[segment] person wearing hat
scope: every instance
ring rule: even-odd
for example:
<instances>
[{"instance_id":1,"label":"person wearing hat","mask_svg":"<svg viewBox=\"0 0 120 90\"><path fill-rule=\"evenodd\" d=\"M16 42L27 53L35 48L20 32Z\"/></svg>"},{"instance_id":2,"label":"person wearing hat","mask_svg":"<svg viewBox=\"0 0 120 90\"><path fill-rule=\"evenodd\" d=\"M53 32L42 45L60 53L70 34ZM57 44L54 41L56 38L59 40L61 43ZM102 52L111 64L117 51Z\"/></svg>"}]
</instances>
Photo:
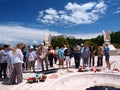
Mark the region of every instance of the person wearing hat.
<instances>
[{"instance_id":1,"label":"person wearing hat","mask_svg":"<svg viewBox=\"0 0 120 90\"><path fill-rule=\"evenodd\" d=\"M46 70L48 70L48 66L47 53L48 48L45 46L44 47L44 43L41 43L39 49L38 47L37 56L38 60L41 62L42 70L43 72L44 70L44 62L46 66Z\"/></svg>"},{"instance_id":2,"label":"person wearing hat","mask_svg":"<svg viewBox=\"0 0 120 90\"><path fill-rule=\"evenodd\" d=\"M31 73L31 67L33 70L34 73L35 71L35 66L36 54L34 50L33 51L34 47L31 45L26 55L29 65L29 70Z\"/></svg>"}]
</instances>

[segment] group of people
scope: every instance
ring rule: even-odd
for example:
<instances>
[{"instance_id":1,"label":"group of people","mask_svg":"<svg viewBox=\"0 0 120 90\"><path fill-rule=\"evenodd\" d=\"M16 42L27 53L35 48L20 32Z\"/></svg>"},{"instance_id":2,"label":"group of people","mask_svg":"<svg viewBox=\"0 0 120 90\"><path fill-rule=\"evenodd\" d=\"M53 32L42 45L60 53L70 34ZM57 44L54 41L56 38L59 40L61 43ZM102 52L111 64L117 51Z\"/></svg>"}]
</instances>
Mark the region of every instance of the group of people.
<instances>
[{"instance_id":1,"label":"group of people","mask_svg":"<svg viewBox=\"0 0 120 90\"><path fill-rule=\"evenodd\" d=\"M42 71L46 70L44 69L45 67L47 71L49 68L50 67L54 68L54 62L57 66L58 64L58 68L70 68L71 66L71 59L73 56L75 64L75 68L77 69L82 66L82 67L87 68L85 67L90 67L95 66L95 58L96 48L91 44L89 47L88 44L84 44L78 45L76 44L75 46L71 47L68 45L61 46L54 49L53 49L52 45L46 47L44 43L41 43L39 47L33 47L32 45L28 46L27 45L22 43L18 43L15 47L8 45L4 45L4 47L0 48L0 80L2 80L2 78L9 78L9 82L10 84L14 84L16 83L18 84L22 82L22 73L24 70L28 70L30 72L35 72L35 63L37 60L37 68L42 68ZM108 44L105 44L105 46L98 46L97 54L98 58L97 63L98 68L100 65L102 68L103 64L103 55L105 55L106 65L110 70L109 53L109 49ZM65 66L64 63L64 62L66 62ZM82 60L82 64L81 62Z\"/></svg>"},{"instance_id":2,"label":"group of people","mask_svg":"<svg viewBox=\"0 0 120 90\"><path fill-rule=\"evenodd\" d=\"M17 44L16 47L13 47L8 45L4 45L3 48L0 48L0 80L2 80L2 78L7 79L9 78L9 84L18 84L22 82L22 67L23 59L23 55L21 50L22 46L21 44Z\"/></svg>"},{"instance_id":3,"label":"group of people","mask_svg":"<svg viewBox=\"0 0 120 90\"><path fill-rule=\"evenodd\" d=\"M73 52L74 56L75 64L75 68L79 68L79 66L83 66L84 68L88 67L92 67L95 66L95 55L97 54L98 57L97 62L97 67L102 67L103 65L103 56L104 54L105 58L107 68L111 69L110 68L110 64L109 60L110 54L109 55L110 51L110 47L109 49L108 44L106 44L103 46L98 46L98 47L97 51L96 49L93 45L92 43L89 47L88 44L85 44L84 46L83 42L81 45L76 45L74 48L74 54ZM80 63L81 61L81 59L83 63L82 64Z\"/></svg>"}]
</instances>

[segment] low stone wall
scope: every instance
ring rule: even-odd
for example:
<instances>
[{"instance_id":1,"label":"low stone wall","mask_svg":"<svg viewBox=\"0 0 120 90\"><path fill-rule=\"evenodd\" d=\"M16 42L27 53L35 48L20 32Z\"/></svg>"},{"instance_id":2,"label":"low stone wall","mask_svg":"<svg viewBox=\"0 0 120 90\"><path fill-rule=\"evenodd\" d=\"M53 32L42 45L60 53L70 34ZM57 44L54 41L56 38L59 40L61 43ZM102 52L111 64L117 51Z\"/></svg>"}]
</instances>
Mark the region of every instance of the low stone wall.
<instances>
[{"instance_id":1,"label":"low stone wall","mask_svg":"<svg viewBox=\"0 0 120 90\"><path fill-rule=\"evenodd\" d=\"M62 78L57 80L50 85L46 85L44 89L45 90L86 90L86 88L89 88L93 86L101 86L99 85L103 86L107 86L105 85L114 87L118 88L116 87L120 88L120 79L119 75L110 74L98 73L88 73L80 74L76 73L78 74L73 74L73 75Z\"/></svg>"},{"instance_id":2,"label":"low stone wall","mask_svg":"<svg viewBox=\"0 0 120 90\"><path fill-rule=\"evenodd\" d=\"M120 48L116 50L118 51L118 55L120 55Z\"/></svg>"},{"instance_id":3,"label":"low stone wall","mask_svg":"<svg viewBox=\"0 0 120 90\"><path fill-rule=\"evenodd\" d=\"M110 53L111 57L112 56L118 55L118 50L111 50Z\"/></svg>"}]
</instances>

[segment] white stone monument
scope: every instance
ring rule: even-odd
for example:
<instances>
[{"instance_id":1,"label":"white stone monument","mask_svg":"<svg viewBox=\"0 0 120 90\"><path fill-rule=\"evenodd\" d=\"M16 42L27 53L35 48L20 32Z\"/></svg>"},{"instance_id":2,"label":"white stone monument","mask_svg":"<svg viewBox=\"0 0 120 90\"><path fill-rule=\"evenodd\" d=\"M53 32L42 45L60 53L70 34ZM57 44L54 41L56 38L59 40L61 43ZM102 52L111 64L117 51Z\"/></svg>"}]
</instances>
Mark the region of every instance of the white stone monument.
<instances>
[{"instance_id":1,"label":"white stone monument","mask_svg":"<svg viewBox=\"0 0 120 90\"><path fill-rule=\"evenodd\" d=\"M104 40L104 44L110 44L111 39L110 35L110 31L105 31L107 32L103 31Z\"/></svg>"},{"instance_id":2,"label":"white stone monument","mask_svg":"<svg viewBox=\"0 0 120 90\"><path fill-rule=\"evenodd\" d=\"M45 38L45 44L46 46L50 46L51 44L51 34L46 33Z\"/></svg>"},{"instance_id":3,"label":"white stone monument","mask_svg":"<svg viewBox=\"0 0 120 90\"><path fill-rule=\"evenodd\" d=\"M110 49L110 55L117 55L118 53L117 49L110 43L111 39L110 34L110 30L106 31L107 32L103 31L104 40L104 44L108 44L108 45Z\"/></svg>"}]
</instances>

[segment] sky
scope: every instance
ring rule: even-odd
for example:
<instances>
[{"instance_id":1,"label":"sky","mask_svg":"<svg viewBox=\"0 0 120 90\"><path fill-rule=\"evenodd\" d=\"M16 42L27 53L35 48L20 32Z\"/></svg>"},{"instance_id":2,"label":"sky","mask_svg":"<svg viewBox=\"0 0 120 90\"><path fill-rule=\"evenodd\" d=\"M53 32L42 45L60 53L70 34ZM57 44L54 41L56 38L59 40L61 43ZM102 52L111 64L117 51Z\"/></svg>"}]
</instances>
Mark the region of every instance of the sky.
<instances>
[{"instance_id":1,"label":"sky","mask_svg":"<svg viewBox=\"0 0 120 90\"><path fill-rule=\"evenodd\" d=\"M42 42L45 38L46 35L49 34L57 36L58 35L62 35L73 36L78 39L80 38L84 39L88 39L96 37L99 35L103 35L102 34L103 29L105 31L110 30L110 32L115 32L120 30L120 0L0 0L0 42L3 43L16 43L20 42L33 43L38 43Z\"/></svg>"}]
</instances>

